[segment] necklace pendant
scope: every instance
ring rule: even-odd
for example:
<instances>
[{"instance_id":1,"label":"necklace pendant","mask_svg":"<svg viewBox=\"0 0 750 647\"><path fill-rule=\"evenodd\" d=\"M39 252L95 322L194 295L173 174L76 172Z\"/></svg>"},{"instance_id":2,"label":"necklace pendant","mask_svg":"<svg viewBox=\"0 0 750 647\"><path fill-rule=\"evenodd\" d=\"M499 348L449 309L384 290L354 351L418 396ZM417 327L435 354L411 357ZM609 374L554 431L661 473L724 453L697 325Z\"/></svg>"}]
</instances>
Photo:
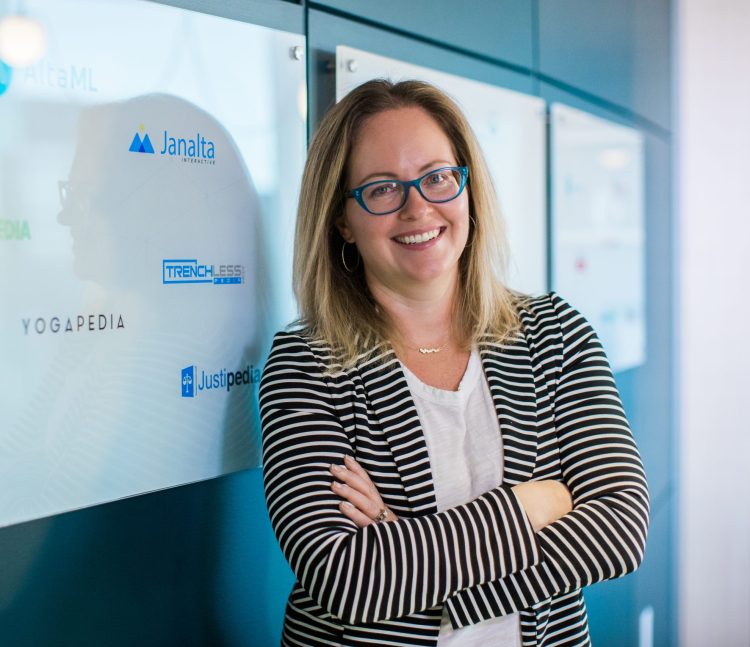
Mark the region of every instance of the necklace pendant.
<instances>
[{"instance_id":1,"label":"necklace pendant","mask_svg":"<svg viewBox=\"0 0 750 647\"><path fill-rule=\"evenodd\" d=\"M442 350L442 347L421 347L417 350L422 354L431 354L439 352Z\"/></svg>"}]
</instances>

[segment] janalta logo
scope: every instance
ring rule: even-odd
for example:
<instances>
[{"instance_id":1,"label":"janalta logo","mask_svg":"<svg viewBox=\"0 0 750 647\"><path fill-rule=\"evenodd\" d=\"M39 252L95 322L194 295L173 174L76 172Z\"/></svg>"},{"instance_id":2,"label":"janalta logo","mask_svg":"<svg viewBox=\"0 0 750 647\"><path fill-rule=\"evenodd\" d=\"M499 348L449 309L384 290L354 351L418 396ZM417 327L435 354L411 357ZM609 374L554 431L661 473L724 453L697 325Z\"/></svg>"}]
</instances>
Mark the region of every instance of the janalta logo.
<instances>
[{"instance_id":1,"label":"janalta logo","mask_svg":"<svg viewBox=\"0 0 750 647\"><path fill-rule=\"evenodd\" d=\"M181 394L183 398L193 398L203 391L222 389L228 392L234 387L253 385L258 383L261 377L260 370L252 365L247 365L244 370L230 371L225 368L213 373L200 369L200 376L198 366L192 365L180 370Z\"/></svg>"},{"instance_id":2,"label":"janalta logo","mask_svg":"<svg viewBox=\"0 0 750 647\"><path fill-rule=\"evenodd\" d=\"M145 131L144 125L141 125L139 129L143 134L136 132L130 146L129 150L130 152L141 153L154 154L154 149L149 136Z\"/></svg>"},{"instance_id":3,"label":"janalta logo","mask_svg":"<svg viewBox=\"0 0 750 647\"><path fill-rule=\"evenodd\" d=\"M211 165L215 164L215 147L214 142L197 132L194 137L182 137L171 134L165 129L162 136L163 140L161 149L158 154L163 156L176 157L187 163L207 164ZM149 135L145 130L145 126L141 123L130 144L129 151L136 153L156 154Z\"/></svg>"},{"instance_id":4,"label":"janalta logo","mask_svg":"<svg viewBox=\"0 0 750 647\"><path fill-rule=\"evenodd\" d=\"M14 241L30 240L31 236L30 227L28 221L22 220L14 220L0 219L0 240L16 240Z\"/></svg>"}]
</instances>

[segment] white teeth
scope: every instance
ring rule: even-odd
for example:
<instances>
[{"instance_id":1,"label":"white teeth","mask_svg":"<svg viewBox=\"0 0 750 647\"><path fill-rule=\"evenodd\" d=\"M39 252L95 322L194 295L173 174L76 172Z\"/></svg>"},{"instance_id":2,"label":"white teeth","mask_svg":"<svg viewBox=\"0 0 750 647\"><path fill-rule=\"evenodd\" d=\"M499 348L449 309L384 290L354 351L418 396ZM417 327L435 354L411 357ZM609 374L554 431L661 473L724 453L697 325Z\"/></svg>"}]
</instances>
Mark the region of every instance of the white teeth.
<instances>
[{"instance_id":1,"label":"white teeth","mask_svg":"<svg viewBox=\"0 0 750 647\"><path fill-rule=\"evenodd\" d=\"M433 239L437 237L440 232L439 228L431 231L420 234L400 237L395 238L398 242L408 244L412 244L423 243Z\"/></svg>"}]
</instances>

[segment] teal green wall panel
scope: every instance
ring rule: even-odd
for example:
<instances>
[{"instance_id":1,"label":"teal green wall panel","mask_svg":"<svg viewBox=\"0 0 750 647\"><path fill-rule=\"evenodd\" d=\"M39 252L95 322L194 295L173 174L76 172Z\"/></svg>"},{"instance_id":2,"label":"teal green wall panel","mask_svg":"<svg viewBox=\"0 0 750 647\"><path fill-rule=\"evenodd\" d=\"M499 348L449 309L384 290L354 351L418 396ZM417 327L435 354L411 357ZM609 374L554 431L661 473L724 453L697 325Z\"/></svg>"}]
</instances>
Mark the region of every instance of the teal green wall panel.
<instances>
[{"instance_id":1,"label":"teal green wall panel","mask_svg":"<svg viewBox=\"0 0 750 647\"><path fill-rule=\"evenodd\" d=\"M151 645L278 645L285 602L294 580L270 528L263 498L260 470L250 470L217 479L132 498L6 528L0 534L0 645L7 646L59 647L65 645L80 647Z\"/></svg>"},{"instance_id":2,"label":"teal green wall panel","mask_svg":"<svg viewBox=\"0 0 750 647\"><path fill-rule=\"evenodd\" d=\"M653 630L653 646L658 647L669 647L677 645L677 601L676 575L677 563L673 540L675 531L676 507L676 498L673 492L669 492L663 497L654 500L652 505L649 538L644 561L634 580L636 591L636 608L640 610L650 606L654 609Z\"/></svg>"},{"instance_id":3,"label":"teal green wall panel","mask_svg":"<svg viewBox=\"0 0 750 647\"><path fill-rule=\"evenodd\" d=\"M593 645L607 647L636 647L638 642L637 588L634 576L626 577L596 584L584 589L584 597L586 602L589 619L589 626Z\"/></svg>"},{"instance_id":4,"label":"teal green wall panel","mask_svg":"<svg viewBox=\"0 0 750 647\"><path fill-rule=\"evenodd\" d=\"M164 4L247 22L294 33L304 33L304 13L302 7L295 4L278 0L148 0L160 4Z\"/></svg>"},{"instance_id":5,"label":"teal green wall panel","mask_svg":"<svg viewBox=\"0 0 750 647\"><path fill-rule=\"evenodd\" d=\"M506 63L531 68L533 64L533 19L534 3L527 0L473 0L469 2L454 1L445 3L428 0L412 0L405 2L398 0L322 0L309 3L313 6L325 6L351 16L356 19L362 19L440 43L487 56Z\"/></svg>"},{"instance_id":6,"label":"teal green wall panel","mask_svg":"<svg viewBox=\"0 0 750 647\"><path fill-rule=\"evenodd\" d=\"M430 67L449 73L529 93L533 93L534 81L530 75L518 72L453 51L446 51L435 45L422 42L416 42L406 36L321 11L311 10L308 17L308 73L310 100L309 128L314 128L326 110L335 101L335 49L337 45L346 45L373 53L402 60L409 63Z\"/></svg>"},{"instance_id":7,"label":"teal green wall panel","mask_svg":"<svg viewBox=\"0 0 750 647\"><path fill-rule=\"evenodd\" d=\"M640 613L649 606L653 611L653 642L644 644L652 644L657 647L668 647L676 644L676 621L673 611L674 585L674 556L670 540L673 533L673 505L671 496L658 500L652 509L649 536L645 557L640 569L634 574L627 577L597 584L584 590L589 616L592 644L610 647L635 647L640 645L639 627Z\"/></svg>"},{"instance_id":8,"label":"teal green wall panel","mask_svg":"<svg viewBox=\"0 0 750 647\"><path fill-rule=\"evenodd\" d=\"M676 351L673 314L675 306L673 292L675 282L674 265L674 223L672 213L670 142L644 130L646 163L645 199L646 203L646 314L647 329L646 360L644 365L617 376L644 462L652 498L660 497L673 486L675 477L672 469L675 439L672 405L676 396L672 365Z\"/></svg>"},{"instance_id":9,"label":"teal green wall panel","mask_svg":"<svg viewBox=\"0 0 750 647\"><path fill-rule=\"evenodd\" d=\"M671 121L671 0L539 0L539 71L545 76L591 93L635 112L665 128L670 128Z\"/></svg>"}]
</instances>

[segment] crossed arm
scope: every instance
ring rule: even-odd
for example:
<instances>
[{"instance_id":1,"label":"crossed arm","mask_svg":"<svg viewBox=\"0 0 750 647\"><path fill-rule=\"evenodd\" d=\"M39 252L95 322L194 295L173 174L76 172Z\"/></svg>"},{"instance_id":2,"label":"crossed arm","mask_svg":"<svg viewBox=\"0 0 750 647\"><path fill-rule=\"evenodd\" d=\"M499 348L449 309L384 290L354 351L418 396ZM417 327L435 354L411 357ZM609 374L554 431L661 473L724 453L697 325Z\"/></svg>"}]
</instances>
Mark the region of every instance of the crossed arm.
<instances>
[{"instance_id":1,"label":"crossed arm","mask_svg":"<svg viewBox=\"0 0 750 647\"><path fill-rule=\"evenodd\" d=\"M342 465L353 449L328 386L320 375L320 367L304 340L288 334L277 338L265 372L260 396L264 436L264 477L269 512L280 546L301 584L322 607L347 624L359 624L404 616L431 608L463 590L516 579L525 586L503 586L501 606L509 612L562 592L633 571L642 559L648 521L648 495L640 459L627 426L606 360L593 333L582 331L574 352L569 353L558 381L555 402L555 425L563 479L573 498L574 509L555 521L561 509L538 510L539 483L524 484L513 489L502 485L465 504L438 513L386 523L370 523L382 501L358 488L367 483L352 463L347 471L364 480L354 488L370 502L345 496L355 509L343 510L341 492L332 491L331 464ZM356 517L357 510L369 518Z\"/></svg>"},{"instance_id":2,"label":"crossed arm","mask_svg":"<svg viewBox=\"0 0 750 647\"><path fill-rule=\"evenodd\" d=\"M342 464L346 454L354 455L353 447L318 364L306 343L298 337L279 335L276 340L261 385L261 415L263 427L264 485L270 519L283 553L303 587L319 605L346 624L357 625L410 615L438 605L456 592L521 571L541 562L541 554L530 522L510 488L502 485L467 503L438 513L359 527L339 510L340 497L332 491L331 464Z\"/></svg>"},{"instance_id":3,"label":"crossed arm","mask_svg":"<svg viewBox=\"0 0 750 647\"><path fill-rule=\"evenodd\" d=\"M388 509L366 470L351 456L346 454L343 465L331 464L331 472L335 480L330 488L343 499L339 505L341 512L361 528L377 522L380 515L385 522L394 522L398 520L397 515ZM542 480L518 484L511 489L519 501L535 532L540 530L572 510L572 500L567 487L559 481L551 480Z\"/></svg>"}]
</instances>

